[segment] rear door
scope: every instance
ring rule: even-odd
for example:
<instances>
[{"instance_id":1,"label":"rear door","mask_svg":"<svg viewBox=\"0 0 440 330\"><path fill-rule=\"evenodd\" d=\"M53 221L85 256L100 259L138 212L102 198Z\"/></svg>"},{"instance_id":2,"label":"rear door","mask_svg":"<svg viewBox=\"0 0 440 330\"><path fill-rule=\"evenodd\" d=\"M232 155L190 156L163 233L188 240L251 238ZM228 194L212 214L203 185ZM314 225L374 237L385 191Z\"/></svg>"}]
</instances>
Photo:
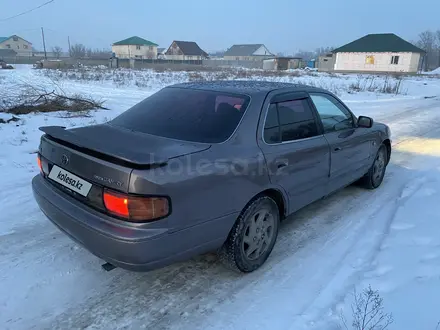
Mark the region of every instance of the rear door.
<instances>
[{"instance_id":1,"label":"rear door","mask_svg":"<svg viewBox=\"0 0 440 330\"><path fill-rule=\"evenodd\" d=\"M367 129L361 128L357 128L356 122L356 118L338 99L327 93L314 92L309 93L314 106L319 116L324 134L331 148L331 162L329 190L332 191L348 184L360 177L366 172L369 166L371 154L371 142L367 135Z\"/></svg>"},{"instance_id":2,"label":"rear door","mask_svg":"<svg viewBox=\"0 0 440 330\"><path fill-rule=\"evenodd\" d=\"M318 125L316 115L312 109L308 94L300 92L292 92L280 94L271 95L263 108L258 137L258 143L265 156L271 181L275 185L282 187L289 195L289 213L294 212L325 195L328 181L330 156L328 143L322 134Z\"/></svg>"}]
</instances>

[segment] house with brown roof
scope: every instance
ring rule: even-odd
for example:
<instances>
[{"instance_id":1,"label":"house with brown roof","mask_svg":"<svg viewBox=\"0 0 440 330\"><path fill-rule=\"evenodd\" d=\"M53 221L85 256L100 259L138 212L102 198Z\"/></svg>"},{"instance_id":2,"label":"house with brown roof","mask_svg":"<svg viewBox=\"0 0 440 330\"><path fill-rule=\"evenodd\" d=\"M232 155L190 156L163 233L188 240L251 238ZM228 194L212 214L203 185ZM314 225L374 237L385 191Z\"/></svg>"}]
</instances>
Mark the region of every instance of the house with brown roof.
<instances>
[{"instance_id":1,"label":"house with brown roof","mask_svg":"<svg viewBox=\"0 0 440 330\"><path fill-rule=\"evenodd\" d=\"M175 40L172 43L164 54L167 60L200 60L208 58L208 54L200 48L196 42L188 41L180 41Z\"/></svg>"},{"instance_id":2,"label":"house with brown roof","mask_svg":"<svg viewBox=\"0 0 440 330\"><path fill-rule=\"evenodd\" d=\"M274 54L270 52L264 44L237 44L232 46L225 52L224 56L224 60L245 61L261 61L270 58L274 56Z\"/></svg>"},{"instance_id":3,"label":"house with brown roof","mask_svg":"<svg viewBox=\"0 0 440 330\"><path fill-rule=\"evenodd\" d=\"M417 73L421 60L425 53L425 51L396 35L392 33L384 33L382 34L369 34L332 51L332 56L327 56L327 62L334 63L334 70L338 72L386 72Z\"/></svg>"}]
</instances>

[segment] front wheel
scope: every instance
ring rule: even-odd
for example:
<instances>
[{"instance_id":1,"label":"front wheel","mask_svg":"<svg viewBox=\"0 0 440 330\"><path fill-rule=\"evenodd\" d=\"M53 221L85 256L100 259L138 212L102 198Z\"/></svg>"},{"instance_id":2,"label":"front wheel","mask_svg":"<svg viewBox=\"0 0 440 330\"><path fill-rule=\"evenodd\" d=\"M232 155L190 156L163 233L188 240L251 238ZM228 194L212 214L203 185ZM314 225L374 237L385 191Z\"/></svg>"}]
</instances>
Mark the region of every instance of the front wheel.
<instances>
[{"instance_id":1,"label":"front wheel","mask_svg":"<svg viewBox=\"0 0 440 330\"><path fill-rule=\"evenodd\" d=\"M385 175L386 167L388 162L387 158L388 158L386 146L382 144L377 153L373 163L369 170L361 180L361 184L368 189L374 189L378 188L381 184Z\"/></svg>"},{"instance_id":2,"label":"front wheel","mask_svg":"<svg viewBox=\"0 0 440 330\"><path fill-rule=\"evenodd\" d=\"M252 272L264 264L271 252L275 244L277 238L280 219L278 207L275 201L271 198L267 196L263 196L254 200L246 207L238 218L220 252L221 259L230 267L234 269L245 273Z\"/></svg>"}]
</instances>

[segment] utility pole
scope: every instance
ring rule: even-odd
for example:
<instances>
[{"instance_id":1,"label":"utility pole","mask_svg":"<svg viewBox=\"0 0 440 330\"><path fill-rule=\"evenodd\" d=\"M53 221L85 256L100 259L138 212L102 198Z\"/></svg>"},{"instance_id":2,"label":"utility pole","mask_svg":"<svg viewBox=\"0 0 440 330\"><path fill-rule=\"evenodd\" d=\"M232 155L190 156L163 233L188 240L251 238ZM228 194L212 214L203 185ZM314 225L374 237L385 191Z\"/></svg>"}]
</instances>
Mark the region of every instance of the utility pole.
<instances>
[{"instance_id":1,"label":"utility pole","mask_svg":"<svg viewBox=\"0 0 440 330\"><path fill-rule=\"evenodd\" d=\"M70 38L68 35L68 45L69 53L69 57L71 57L71 49Z\"/></svg>"},{"instance_id":2,"label":"utility pole","mask_svg":"<svg viewBox=\"0 0 440 330\"><path fill-rule=\"evenodd\" d=\"M44 31L42 26L41 28L42 34L43 45L45 56L46 61L47 59L47 55L45 42Z\"/></svg>"}]
</instances>

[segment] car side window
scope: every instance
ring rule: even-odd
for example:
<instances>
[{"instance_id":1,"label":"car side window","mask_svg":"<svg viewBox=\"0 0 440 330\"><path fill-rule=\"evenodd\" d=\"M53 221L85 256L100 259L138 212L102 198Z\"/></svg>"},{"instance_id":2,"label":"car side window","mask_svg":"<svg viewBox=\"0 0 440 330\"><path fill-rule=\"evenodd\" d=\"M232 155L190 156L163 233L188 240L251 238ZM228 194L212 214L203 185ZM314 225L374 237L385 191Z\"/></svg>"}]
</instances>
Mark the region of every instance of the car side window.
<instances>
[{"instance_id":1,"label":"car side window","mask_svg":"<svg viewBox=\"0 0 440 330\"><path fill-rule=\"evenodd\" d=\"M322 122L324 129L324 133L328 133L342 130L352 128L354 127L354 122L353 117L351 114L338 100L331 96L326 94L310 93L311 98L316 108Z\"/></svg>"},{"instance_id":2,"label":"car side window","mask_svg":"<svg viewBox=\"0 0 440 330\"><path fill-rule=\"evenodd\" d=\"M280 129L279 125L277 108L276 104L270 104L266 118L264 129L264 141L269 144L277 143L281 142L280 137Z\"/></svg>"},{"instance_id":3,"label":"car side window","mask_svg":"<svg viewBox=\"0 0 440 330\"><path fill-rule=\"evenodd\" d=\"M299 100L295 100L282 102L270 105L266 119L264 130L264 138L267 143L277 143L298 140L312 137L318 135L318 130L315 119L306 99L301 99Z\"/></svg>"}]
</instances>

